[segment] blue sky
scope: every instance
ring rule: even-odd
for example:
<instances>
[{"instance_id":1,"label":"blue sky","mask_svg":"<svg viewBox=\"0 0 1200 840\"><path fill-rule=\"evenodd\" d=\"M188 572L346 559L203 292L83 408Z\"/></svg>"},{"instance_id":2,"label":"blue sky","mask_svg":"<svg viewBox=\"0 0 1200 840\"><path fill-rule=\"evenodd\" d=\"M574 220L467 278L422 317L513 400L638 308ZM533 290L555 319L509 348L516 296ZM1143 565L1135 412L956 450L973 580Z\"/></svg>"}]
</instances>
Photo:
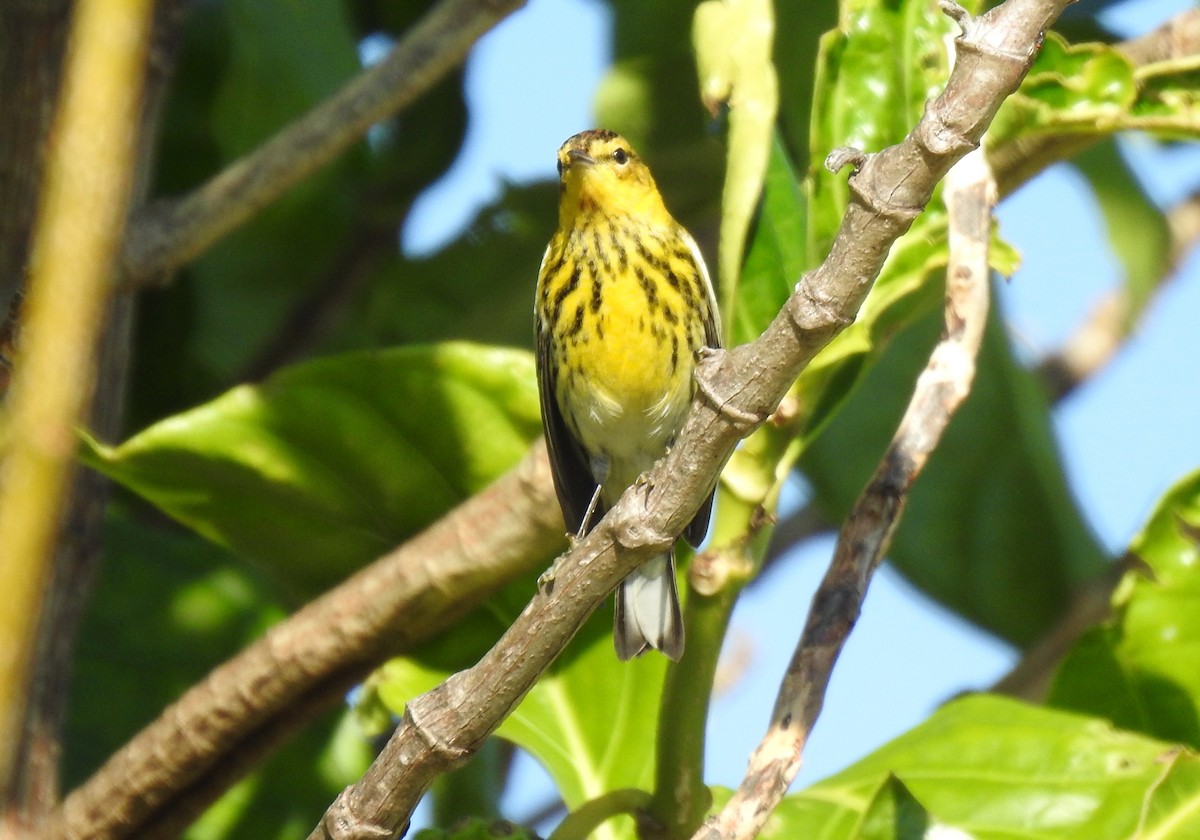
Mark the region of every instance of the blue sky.
<instances>
[{"instance_id":1,"label":"blue sky","mask_svg":"<svg viewBox=\"0 0 1200 840\"><path fill-rule=\"evenodd\" d=\"M454 237L480 206L498 195L502 182L552 178L555 150L566 137L592 125L590 102L609 62L607 6L588 0L533 0L480 42L467 63L467 93L471 121L464 147L452 170L419 200L402 240L409 253L429 252ZM1195 323L1200 307L1200 263L1193 257L1158 297L1121 357L1059 406L1054 422L1072 486L1100 541L1116 553L1128 542L1165 488L1200 463L1200 388L1179 378L1185 357L1200 363ZM798 784L809 783L838 770L924 719L937 705L958 692L986 687L1014 664L1015 652L930 603L885 565L875 580L862 616L835 671L824 711L807 750ZM1002 234L1023 253L1023 268L999 293L1017 346L1031 360L1055 348L1105 291L1119 284L1119 268L1108 253L1101 221L1081 179L1068 167L1057 167L1006 200L999 211ZM831 554L832 541L817 540L805 545L776 570L773 585L754 588L743 598L734 617L731 641L750 650L750 667L737 683L717 697L709 730L709 782L736 786L767 721L779 680L804 621L794 604L807 601ZM1200 186L1200 157L1193 149L1163 151L1136 137L1122 147L1157 202L1172 203ZM1132 0L1108 11L1109 18L1128 35L1146 31L1188 6L1187 0ZM509 817L519 818L549 795L544 778L523 762Z\"/></svg>"}]
</instances>

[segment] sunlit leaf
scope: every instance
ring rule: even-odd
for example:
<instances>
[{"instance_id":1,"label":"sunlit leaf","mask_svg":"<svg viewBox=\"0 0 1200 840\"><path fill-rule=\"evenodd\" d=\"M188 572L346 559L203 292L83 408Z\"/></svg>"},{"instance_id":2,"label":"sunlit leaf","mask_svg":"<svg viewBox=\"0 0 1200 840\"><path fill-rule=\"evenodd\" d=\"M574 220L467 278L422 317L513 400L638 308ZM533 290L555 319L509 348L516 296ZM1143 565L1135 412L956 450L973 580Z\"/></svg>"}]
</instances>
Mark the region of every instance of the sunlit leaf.
<instances>
[{"instance_id":1,"label":"sunlit leaf","mask_svg":"<svg viewBox=\"0 0 1200 840\"><path fill-rule=\"evenodd\" d=\"M1087 633L1063 663L1052 688L1050 701L1053 705L1107 717L1119 726L1200 748L1200 649L1200 473L1193 473L1165 494L1146 526L1130 545L1130 552L1149 567L1147 571L1130 571L1115 595L1113 619Z\"/></svg>"},{"instance_id":2,"label":"sunlit leaf","mask_svg":"<svg viewBox=\"0 0 1200 840\"><path fill-rule=\"evenodd\" d=\"M904 0L898 3L881 0L855 0L842 4L838 29L826 34L821 41L810 138L812 203L809 219L809 252L816 261L825 256L847 205L849 195L845 174L828 173L822 165L826 156L836 148L849 146L871 154L901 140L918 121L927 100L939 93L948 73L946 40L955 27L932 0Z\"/></svg>"},{"instance_id":3,"label":"sunlit leaf","mask_svg":"<svg viewBox=\"0 0 1200 840\"><path fill-rule=\"evenodd\" d=\"M903 839L940 837L979 840L1115 840L1188 837L1200 830L1200 760L1168 743L1113 729L1104 721L1025 705L997 697L982 695L953 701L916 728L838 774L783 800L760 837L775 840L798 837ZM929 826L925 834L905 833L924 814ZM889 809L902 818L891 825L877 818ZM903 788L891 787L891 779L899 780Z\"/></svg>"},{"instance_id":4,"label":"sunlit leaf","mask_svg":"<svg viewBox=\"0 0 1200 840\"><path fill-rule=\"evenodd\" d=\"M1100 43L1071 44L1053 31L1047 34L1033 66L1017 93L1006 102L989 131L989 144L997 145L1040 134L1084 133L1102 136L1123 130L1145 130L1166 138L1194 138L1200 130L1200 101L1196 94L1200 71L1195 56L1187 55L1138 67L1111 45Z\"/></svg>"},{"instance_id":5,"label":"sunlit leaf","mask_svg":"<svg viewBox=\"0 0 1200 840\"><path fill-rule=\"evenodd\" d=\"M212 402L156 424L114 448L87 439L84 460L207 537L261 563L301 593L320 589L395 545L485 485L518 460L541 429L531 354L460 343L342 355L285 369L262 385L238 387Z\"/></svg>"}]
</instances>

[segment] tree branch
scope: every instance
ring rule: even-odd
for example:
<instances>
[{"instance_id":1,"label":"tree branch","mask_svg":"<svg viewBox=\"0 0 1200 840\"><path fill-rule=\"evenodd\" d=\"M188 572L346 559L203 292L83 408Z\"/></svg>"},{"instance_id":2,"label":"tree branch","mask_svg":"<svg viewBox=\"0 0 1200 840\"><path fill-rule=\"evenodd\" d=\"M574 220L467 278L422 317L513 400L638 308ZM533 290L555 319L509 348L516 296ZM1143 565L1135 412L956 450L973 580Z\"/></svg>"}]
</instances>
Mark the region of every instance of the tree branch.
<instances>
[{"instance_id":1,"label":"tree branch","mask_svg":"<svg viewBox=\"0 0 1200 840\"><path fill-rule=\"evenodd\" d=\"M975 21L953 7L965 34L958 40L958 59L944 92L930 104L916 128L904 141L865 159L861 171L851 177L851 202L826 262L802 278L782 311L756 342L706 357L700 367L698 397L675 447L650 471L645 482L628 490L598 526L555 564L547 582L497 644L475 665L410 703L396 732L362 780L339 794L310 838L377 838L394 836L407 822L418 800L438 774L466 760L514 707L592 611L623 578L648 557L669 547L713 486L717 474L738 441L772 412L801 370L830 339L852 321L894 241L908 229L950 167L977 144L1005 97L1014 91L1028 68L1041 34L1069 0L1010 0Z\"/></svg>"},{"instance_id":2,"label":"tree branch","mask_svg":"<svg viewBox=\"0 0 1200 840\"><path fill-rule=\"evenodd\" d=\"M871 479L843 525L831 564L814 597L804 632L782 682L768 732L752 756L744 781L724 808L695 837L712 838L755 838L798 772L807 738L820 712L833 666L859 615L871 577L882 560L907 501L907 493L938 442L953 413L969 392L988 309L988 243L995 189L981 152L974 152L948 175L945 196L950 218L950 262L947 269L946 327L944 338L934 350L894 438Z\"/></svg>"},{"instance_id":3,"label":"tree branch","mask_svg":"<svg viewBox=\"0 0 1200 840\"><path fill-rule=\"evenodd\" d=\"M1069 159L1094 145L1116 131L1114 127L1106 133L1097 130L1084 133L1059 133L1025 138L989 151L989 161L993 168L1001 197L1005 197L1053 163ZM1196 55L1200 50L1200 9L1188 9L1152 32L1140 37L1114 45L1115 49L1131 61L1136 68Z\"/></svg>"},{"instance_id":4,"label":"tree branch","mask_svg":"<svg viewBox=\"0 0 1200 840\"><path fill-rule=\"evenodd\" d=\"M303 717L305 704L326 707L346 689L387 655L407 649L441 631L519 573L532 570L561 546L564 530L552 488L544 446L538 445L518 466L405 544L276 626L259 641L213 671L107 761L89 780L70 794L42 837L100 840L139 836L144 827L165 820L181 801L192 801L207 777L216 776L245 749L256 750L268 731L286 717ZM209 797L221 792L221 785L209 785Z\"/></svg>"},{"instance_id":5,"label":"tree branch","mask_svg":"<svg viewBox=\"0 0 1200 840\"><path fill-rule=\"evenodd\" d=\"M404 109L462 61L470 47L486 31L523 4L523 0L443 0L398 42L386 58L361 73L338 93L286 127L252 153L236 161L193 192L181 198L156 202L139 210L130 221L122 261L131 284L146 283L192 259L289 189L359 140L372 125Z\"/></svg>"}]
</instances>

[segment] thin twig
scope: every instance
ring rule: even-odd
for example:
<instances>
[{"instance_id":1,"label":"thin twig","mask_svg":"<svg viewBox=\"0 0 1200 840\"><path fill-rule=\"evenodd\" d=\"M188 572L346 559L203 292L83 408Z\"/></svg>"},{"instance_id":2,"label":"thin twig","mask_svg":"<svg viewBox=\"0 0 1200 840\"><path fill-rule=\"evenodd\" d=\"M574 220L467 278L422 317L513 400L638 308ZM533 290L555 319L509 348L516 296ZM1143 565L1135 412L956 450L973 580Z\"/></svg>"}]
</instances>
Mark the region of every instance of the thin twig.
<instances>
[{"instance_id":1,"label":"thin twig","mask_svg":"<svg viewBox=\"0 0 1200 840\"><path fill-rule=\"evenodd\" d=\"M0 754L0 791L8 791L19 745L45 583L49 579L59 518L73 465L72 428L83 415L91 397L97 339L101 332L111 273L129 200L145 57L153 5L145 0L116 5L81 4L73 17L63 91L57 107L31 256L31 282L23 307L23 334L10 396L11 414L0 480L0 586L6 600L0 615Z\"/></svg>"},{"instance_id":2,"label":"thin twig","mask_svg":"<svg viewBox=\"0 0 1200 840\"><path fill-rule=\"evenodd\" d=\"M316 704L329 697L328 685L346 687L389 654L408 649L444 629L513 577L532 570L563 543L563 524L554 498L544 446L538 446L516 468L402 546L268 631L266 636L215 670L116 753L90 779L70 794L43 837L101 840L138 836L143 825L161 820L182 799L189 800L207 777L221 775L221 765L235 762L244 745L250 750L282 716L304 715L295 707Z\"/></svg>"},{"instance_id":3,"label":"thin twig","mask_svg":"<svg viewBox=\"0 0 1200 840\"><path fill-rule=\"evenodd\" d=\"M130 283L146 283L187 262L363 137L369 127L407 107L462 61L474 41L522 4L524 0L443 0L397 43L388 56L353 79L338 93L292 123L247 156L235 161L205 184L182 198L152 203L138 211L131 219L122 258Z\"/></svg>"},{"instance_id":4,"label":"thin twig","mask_svg":"<svg viewBox=\"0 0 1200 840\"><path fill-rule=\"evenodd\" d=\"M359 230L347 244L333 264L318 280L312 290L294 305L275 333L234 380L238 382L256 382L264 379L276 370L303 357L334 325L342 310L366 284L371 272L385 257L396 253L395 227L383 228L372 225L369 229Z\"/></svg>"},{"instance_id":5,"label":"thin twig","mask_svg":"<svg viewBox=\"0 0 1200 840\"><path fill-rule=\"evenodd\" d=\"M647 475L645 481L627 491L596 528L555 564L547 584L479 663L409 703L400 726L362 780L341 793L310 836L316 840L390 837L406 825L420 797L439 774L465 761L516 705L584 621L621 579L651 555L668 549L712 488L720 469L739 440L771 414L806 363L854 318L894 241L908 229L950 167L977 144L1004 99L1014 91L1028 69L1039 37L1070 0L1010 0L975 21L953 6L965 34L958 41L958 60L942 94L929 104L914 131L900 143L868 157L850 181L852 199L825 263L802 278L781 312L756 342L709 355L700 365L698 395L676 445Z\"/></svg>"},{"instance_id":6,"label":"thin twig","mask_svg":"<svg viewBox=\"0 0 1200 840\"><path fill-rule=\"evenodd\" d=\"M1019 662L1003 677L988 690L1039 704L1045 700L1059 665L1068 652L1072 650L1084 633L1112 615L1112 597L1115 589L1129 571L1140 566L1136 558L1126 555L1110 565L1098 576L1079 589L1074 595L1070 606L1053 627L1024 652Z\"/></svg>"},{"instance_id":7,"label":"thin twig","mask_svg":"<svg viewBox=\"0 0 1200 840\"><path fill-rule=\"evenodd\" d=\"M1145 305L1136 313L1132 313L1128 295L1123 288L1108 293L1095 304L1089 314L1075 329L1059 349L1040 360L1035 371L1050 399L1055 403L1069 396L1083 383L1098 373L1115 357L1138 325L1137 315L1144 313ZM1166 214L1171 237L1169 254L1150 294L1157 295L1175 275L1180 264L1200 240L1200 196L1192 195L1170 209Z\"/></svg>"},{"instance_id":8,"label":"thin twig","mask_svg":"<svg viewBox=\"0 0 1200 840\"><path fill-rule=\"evenodd\" d=\"M897 432L871 480L851 510L839 536L833 560L814 597L804 632L783 680L767 734L753 754L745 779L723 810L695 836L709 838L755 838L800 768L804 745L819 714L833 666L858 617L871 577L889 546L911 486L938 442L951 416L969 392L988 308L988 241L995 189L980 151L966 157L948 176L945 194L950 220L950 260L947 272L945 333L920 378Z\"/></svg>"},{"instance_id":9,"label":"thin twig","mask_svg":"<svg viewBox=\"0 0 1200 840\"><path fill-rule=\"evenodd\" d=\"M1193 8L1182 12L1151 32L1118 45L1118 49L1137 65L1142 66L1164 62L1195 56L1200 50L1200 9Z\"/></svg>"}]
</instances>

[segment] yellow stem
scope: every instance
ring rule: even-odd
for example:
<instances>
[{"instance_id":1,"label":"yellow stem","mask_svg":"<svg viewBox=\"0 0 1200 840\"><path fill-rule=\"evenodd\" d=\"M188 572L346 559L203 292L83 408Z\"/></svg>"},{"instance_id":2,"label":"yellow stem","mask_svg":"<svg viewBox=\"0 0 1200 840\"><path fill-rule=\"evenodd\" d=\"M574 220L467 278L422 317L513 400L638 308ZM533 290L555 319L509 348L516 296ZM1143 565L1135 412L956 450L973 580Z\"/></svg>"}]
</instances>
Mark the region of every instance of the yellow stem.
<instances>
[{"instance_id":1,"label":"yellow stem","mask_svg":"<svg viewBox=\"0 0 1200 840\"><path fill-rule=\"evenodd\" d=\"M7 787L14 768L42 598L75 448L74 429L91 395L95 345L110 284L110 273L127 212L132 156L152 3L148 0L82 0L76 5L67 55L64 85L49 143L38 218L34 234L21 337L10 396L6 449L0 469L0 592L4 592L4 607L0 611L0 791Z\"/></svg>"}]
</instances>

